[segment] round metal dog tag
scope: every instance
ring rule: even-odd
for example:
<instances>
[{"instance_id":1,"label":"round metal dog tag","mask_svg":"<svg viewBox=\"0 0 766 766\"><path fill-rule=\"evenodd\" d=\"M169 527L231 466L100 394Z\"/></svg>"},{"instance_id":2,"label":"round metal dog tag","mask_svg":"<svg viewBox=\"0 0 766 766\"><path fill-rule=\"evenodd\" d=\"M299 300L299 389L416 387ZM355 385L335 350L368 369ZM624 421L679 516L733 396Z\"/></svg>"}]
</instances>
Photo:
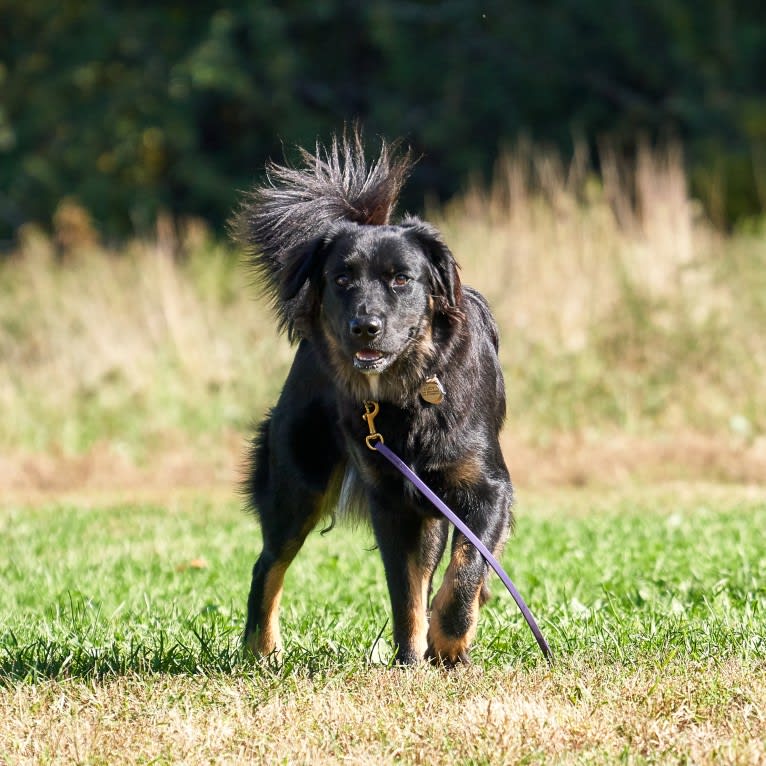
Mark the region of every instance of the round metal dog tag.
<instances>
[{"instance_id":1,"label":"round metal dog tag","mask_svg":"<svg viewBox=\"0 0 766 766\"><path fill-rule=\"evenodd\" d=\"M420 395L423 400L429 403L437 405L443 401L446 391L444 387L437 376L431 376L424 381L419 390Z\"/></svg>"}]
</instances>

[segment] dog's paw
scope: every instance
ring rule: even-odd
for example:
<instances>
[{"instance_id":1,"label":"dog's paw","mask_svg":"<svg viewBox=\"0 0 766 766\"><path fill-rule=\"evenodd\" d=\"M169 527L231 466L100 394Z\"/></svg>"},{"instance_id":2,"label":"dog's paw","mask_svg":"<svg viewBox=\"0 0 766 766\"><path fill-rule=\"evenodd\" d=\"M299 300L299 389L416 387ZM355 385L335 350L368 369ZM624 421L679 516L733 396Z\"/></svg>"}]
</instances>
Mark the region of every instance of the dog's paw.
<instances>
[{"instance_id":1,"label":"dog's paw","mask_svg":"<svg viewBox=\"0 0 766 766\"><path fill-rule=\"evenodd\" d=\"M281 640L279 640L273 635L261 630L255 630L244 636L243 643L244 653L256 659L263 659L276 660L282 655L282 649Z\"/></svg>"},{"instance_id":2,"label":"dog's paw","mask_svg":"<svg viewBox=\"0 0 766 766\"><path fill-rule=\"evenodd\" d=\"M449 669L470 665L471 661L469 655L470 637L466 635L454 637L445 634L439 624L438 617L432 615L431 623L428 636L428 644L425 657L430 663Z\"/></svg>"},{"instance_id":3,"label":"dog's paw","mask_svg":"<svg viewBox=\"0 0 766 766\"><path fill-rule=\"evenodd\" d=\"M437 611L432 610L427 637L426 659L433 664L448 668L470 665L469 648L475 633L475 618L471 623L469 630L459 635L455 635L456 631L444 628L442 615Z\"/></svg>"},{"instance_id":4,"label":"dog's paw","mask_svg":"<svg viewBox=\"0 0 766 766\"><path fill-rule=\"evenodd\" d=\"M466 667L472 665L467 646L449 653L438 651L430 644L426 654L426 659L432 664L445 669L450 670L460 667Z\"/></svg>"},{"instance_id":5,"label":"dog's paw","mask_svg":"<svg viewBox=\"0 0 766 766\"><path fill-rule=\"evenodd\" d=\"M410 651L404 652L398 651L394 658L394 665L400 667L410 667L422 663L427 657L427 653L415 651Z\"/></svg>"}]
</instances>

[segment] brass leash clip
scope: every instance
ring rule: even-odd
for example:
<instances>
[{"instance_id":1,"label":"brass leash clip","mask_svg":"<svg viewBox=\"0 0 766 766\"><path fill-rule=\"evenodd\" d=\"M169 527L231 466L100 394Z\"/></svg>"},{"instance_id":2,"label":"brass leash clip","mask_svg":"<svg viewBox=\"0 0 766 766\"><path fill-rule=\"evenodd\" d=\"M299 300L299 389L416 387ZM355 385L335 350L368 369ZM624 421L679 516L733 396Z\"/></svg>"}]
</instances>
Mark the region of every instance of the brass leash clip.
<instances>
[{"instance_id":1,"label":"brass leash clip","mask_svg":"<svg viewBox=\"0 0 766 766\"><path fill-rule=\"evenodd\" d=\"M367 400L364 401L365 413L362 417L367 422L370 433L366 436L365 441L369 449L376 450L374 443L378 441L384 443L383 436L375 430L374 418L378 415L380 409L378 402Z\"/></svg>"}]
</instances>

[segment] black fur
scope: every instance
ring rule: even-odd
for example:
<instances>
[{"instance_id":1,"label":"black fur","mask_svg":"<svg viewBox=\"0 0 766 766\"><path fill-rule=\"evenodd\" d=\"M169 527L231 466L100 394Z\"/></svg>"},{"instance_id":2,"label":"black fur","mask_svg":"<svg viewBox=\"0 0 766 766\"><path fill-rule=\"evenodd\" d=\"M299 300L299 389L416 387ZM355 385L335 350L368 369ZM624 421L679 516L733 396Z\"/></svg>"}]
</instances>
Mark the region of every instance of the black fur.
<instances>
[{"instance_id":1,"label":"black fur","mask_svg":"<svg viewBox=\"0 0 766 766\"><path fill-rule=\"evenodd\" d=\"M260 428L252 448L246 491L263 527L263 550L253 570L245 641L255 653L268 654L280 648L278 610L284 572L321 516L336 507L362 504L372 524L385 569L393 613L393 635L399 663L411 663L428 657L448 665L468 661L468 648L475 632L479 604L486 600L486 564L459 532L453 535L450 564L428 612L433 572L447 545L448 523L380 456L365 446L364 400L380 402L376 425L387 445L407 462L466 522L492 551L500 551L511 522L512 486L497 439L505 414L504 386L497 355L498 331L486 302L478 292L461 285L455 259L436 228L412 216L390 224L391 212L409 168L409 156L398 155L383 142L378 160L368 165L358 132L303 155L303 168L269 166L269 183L251 193L237 220L238 237L248 248L283 328L299 347L278 402ZM425 379L436 374L447 392L441 404L427 403L418 392Z\"/></svg>"}]
</instances>

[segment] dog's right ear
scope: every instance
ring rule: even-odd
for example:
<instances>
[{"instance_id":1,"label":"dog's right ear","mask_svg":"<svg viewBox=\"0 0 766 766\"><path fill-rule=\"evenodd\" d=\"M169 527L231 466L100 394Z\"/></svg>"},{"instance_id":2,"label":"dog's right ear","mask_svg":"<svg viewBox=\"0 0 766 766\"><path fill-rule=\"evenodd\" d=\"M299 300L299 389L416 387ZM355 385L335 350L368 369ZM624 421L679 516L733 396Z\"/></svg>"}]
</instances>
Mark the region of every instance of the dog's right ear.
<instances>
[{"instance_id":1,"label":"dog's right ear","mask_svg":"<svg viewBox=\"0 0 766 766\"><path fill-rule=\"evenodd\" d=\"M294 248L284 257L282 266L277 276L279 284L279 300L284 301L290 301L295 299L305 285L316 271L321 252L325 246L324 238L317 238Z\"/></svg>"},{"instance_id":2,"label":"dog's right ear","mask_svg":"<svg viewBox=\"0 0 766 766\"><path fill-rule=\"evenodd\" d=\"M324 236L296 246L283 257L281 267L275 274L276 282L272 297L273 304L280 321L280 328L285 330L291 342L310 335L314 324L319 314L321 268L325 258L328 243Z\"/></svg>"}]
</instances>

